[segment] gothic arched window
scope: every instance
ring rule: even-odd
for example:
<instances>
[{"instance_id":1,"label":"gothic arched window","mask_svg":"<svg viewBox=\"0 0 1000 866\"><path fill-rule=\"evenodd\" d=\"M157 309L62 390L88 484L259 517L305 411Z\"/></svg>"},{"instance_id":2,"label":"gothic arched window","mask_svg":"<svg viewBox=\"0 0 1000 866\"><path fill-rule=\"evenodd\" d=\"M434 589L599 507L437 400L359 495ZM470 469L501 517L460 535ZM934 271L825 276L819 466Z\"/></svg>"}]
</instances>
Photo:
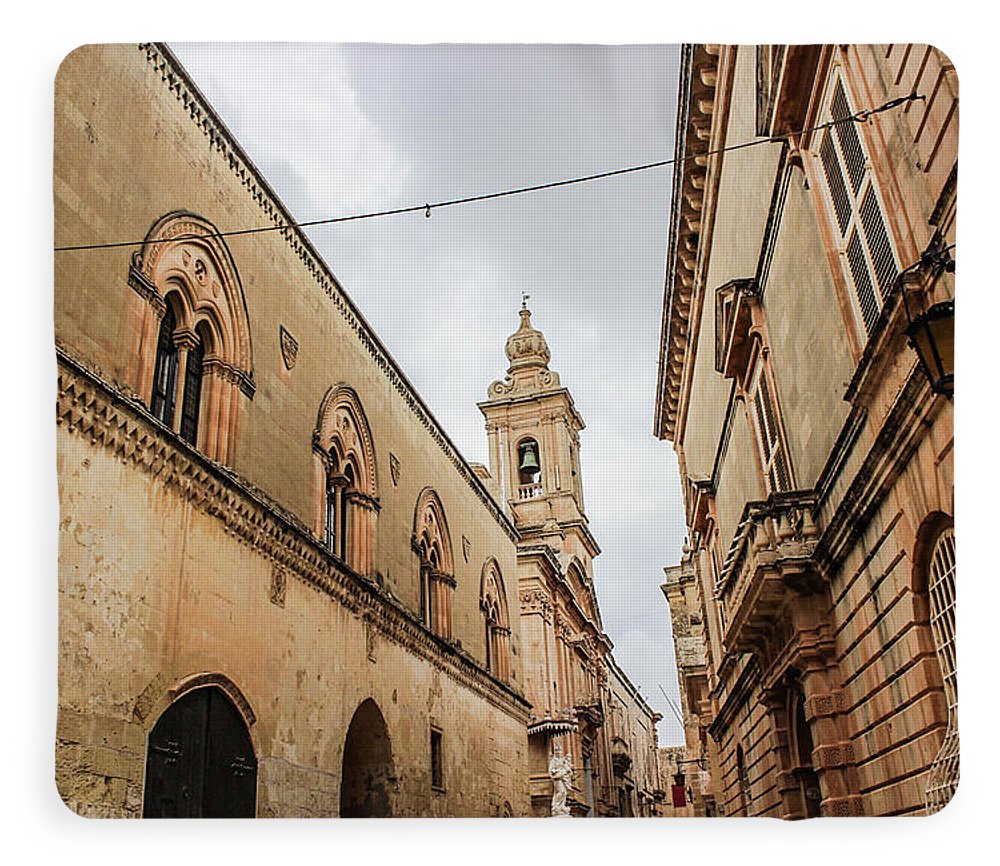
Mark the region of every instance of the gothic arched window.
<instances>
[{"instance_id":1,"label":"gothic arched window","mask_svg":"<svg viewBox=\"0 0 1000 866\"><path fill-rule=\"evenodd\" d=\"M348 385L338 385L329 389L320 407L313 443L321 494L317 496L320 506L317 510L316 536L324 539L327 549L359 574L370 575L372 567L375 520L379 509L377 476L373 441L367 419L356 393Z\"/></svg>"},{"instance_id":2,"label":"gothic arched window","mask_svg":"<svg viewBox=\"0 0 1000 866\"><path fill-rule=\"evenodd\" d=\"M152 414L167 427L172 427L175 408L179 351L174 343L174 335L177 325L172 301L168 298L165 311L160 325L157 343L154 375L150 405Z\"/></svg>"},{"instance_id":3,"label":"gothic arched window","mask_svg":"<svg viewBox=\"0 0 1000 866\"><path fill-rule=\"evenodd\" d=\"M249 324L243 291L231 254L213 225L192 214L177 211L160 219L150 231L140 251L134 256L128 281L144 303L138 313L139 326L134 351L133 384L137 393L148 395L151 414L212 459L224 463L231 462L243 398L252 398L254 391Z\"/></svg>"},{"instance_id":4,"label":"gothic arched window","mask_svg":"<svg viewBox=\"0 0 1000 866\"><path fill-rule=\"evenodd\" d=\"M495 560L489 559L484 567L482 579L480 604L484 619L485 659L486 668L497 678L504 681L508 680L510 675L509 660L510 627L505 587L502 575Z\"/></svg>"},{"instance_id":5,"label":"gothic arched window","mask_svg":"<svg viewBox=\"0 0 1000 866\"><path fill-rule=\"evenodd\" d=\"M431 488L425 488L418 498L414 519L413 548L416 554L421 616L426 626L437 635L446 638L451 637L453 591L456 586L451 540L443 508L439 498Z\"/></svg>"}]
</instances>

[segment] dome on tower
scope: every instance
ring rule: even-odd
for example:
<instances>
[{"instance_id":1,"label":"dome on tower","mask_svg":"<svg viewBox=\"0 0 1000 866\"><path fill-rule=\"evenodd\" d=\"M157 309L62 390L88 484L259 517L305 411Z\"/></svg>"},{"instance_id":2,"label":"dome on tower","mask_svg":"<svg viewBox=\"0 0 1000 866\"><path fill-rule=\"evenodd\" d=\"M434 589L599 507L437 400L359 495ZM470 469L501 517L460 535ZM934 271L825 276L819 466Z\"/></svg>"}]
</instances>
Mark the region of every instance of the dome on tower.
<instances>
[{"instance_id":1,"label":"dome on tower","mask_svg":"<svg viewBox=\"0 0 1000 866\"><path fill-rule=\"evenodd\" d=\"M512 373L518 369L529 367L546 367L551 357L548 347L543 334L532 326L530 318L530 312L524 304L520 311L520 326L507 340L505 350L510 363L510 367L508 372Z\"/></svg>"},{"instance_id":2,"label":"dome on tower","mask_svg":"<svg viewBox=\"0 0 1000 866\"><path fill-rule=\"evenodd\" d=\"M533 327L530 319L531 313L524 301L519 312L520 318L519 328L506 340L505 352L510 363L504 380L492 382L487 392L491 399L518 394L535 393L560 387L559 375L547 368L551 357L546 340L542 333Z\"/></svg>"}]
</instances>

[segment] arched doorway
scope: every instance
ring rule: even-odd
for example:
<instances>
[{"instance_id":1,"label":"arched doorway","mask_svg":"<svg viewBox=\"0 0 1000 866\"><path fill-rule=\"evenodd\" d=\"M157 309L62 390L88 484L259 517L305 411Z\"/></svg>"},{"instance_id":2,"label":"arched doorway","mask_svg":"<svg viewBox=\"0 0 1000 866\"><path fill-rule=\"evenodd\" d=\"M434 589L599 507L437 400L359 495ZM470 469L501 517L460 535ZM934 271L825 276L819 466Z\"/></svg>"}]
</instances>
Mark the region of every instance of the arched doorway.
<instances>
[{"instance_id":1,"label":"arched doorway","mask_svg":"<svg viewBox=\"0 0 1000 866\"><path fill-rule=\"evenodd\" d=\"M371 699L366 699L357 709L350 724L345 742L340 795L340 816L348 818L391 817L390 786L395 782L389 735L383 716L376 703Z\"/></svg>"},{"instance_id":2,"label":"arched doorway","mask_svg":"<svg viewBox=\"0 0 1000 866\"><path fill-rule=\"evenodd\" d=\"M254 817L256 809L257 760L244 719L225 693L217 687L205 687L189 692L169 706L153 727L148 739L143 817L212 818Z\"/></svg>"}]
</instances>

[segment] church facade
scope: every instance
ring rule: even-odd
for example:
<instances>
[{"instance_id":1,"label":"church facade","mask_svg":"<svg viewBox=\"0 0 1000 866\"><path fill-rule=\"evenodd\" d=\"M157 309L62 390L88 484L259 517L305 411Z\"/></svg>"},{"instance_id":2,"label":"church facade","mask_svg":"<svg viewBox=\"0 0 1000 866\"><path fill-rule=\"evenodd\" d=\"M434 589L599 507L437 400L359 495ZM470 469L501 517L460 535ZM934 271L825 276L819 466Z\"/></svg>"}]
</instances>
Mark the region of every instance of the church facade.
<instances>
[{"instance_id":1,"label":"church facade","mask_svg":"<svg viewBox=\"0 0 1000 866\"><path fill-rule=\"evenodd\" d=\"M681 475L688 539L681 562L667 569L664 590L671 608L689 756L708 775L696 805L710 814L783 817L921 814L947 805L959 783L954 617L955 589L953 378L954 264L958 118L958 80L949 59L931 46L687 46L683 53L655 418L655 435L674 443Z\"/></svg>"}]
</instances>

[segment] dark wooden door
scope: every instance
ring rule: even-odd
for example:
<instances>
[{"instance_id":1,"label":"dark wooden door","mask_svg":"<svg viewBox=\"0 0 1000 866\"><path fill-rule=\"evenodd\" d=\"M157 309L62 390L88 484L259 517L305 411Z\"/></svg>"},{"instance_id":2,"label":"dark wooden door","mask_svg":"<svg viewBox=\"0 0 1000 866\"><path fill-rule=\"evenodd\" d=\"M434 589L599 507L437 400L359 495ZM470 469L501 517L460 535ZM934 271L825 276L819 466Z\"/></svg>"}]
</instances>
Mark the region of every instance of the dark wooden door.
<instances>
[{"instance_id":1,"label":"dark wooden door","mask_svg":"<svg viewBox=\"0 0 1000 866\"><path fill-rule=\"evenodd\" d=\"M229 699L218 688L202 688L189 693L170 706L157 722L149 736L143 816L152 818L255 817L257 764L252 745L243 720Z\"/></svg>"}]
</instances>

